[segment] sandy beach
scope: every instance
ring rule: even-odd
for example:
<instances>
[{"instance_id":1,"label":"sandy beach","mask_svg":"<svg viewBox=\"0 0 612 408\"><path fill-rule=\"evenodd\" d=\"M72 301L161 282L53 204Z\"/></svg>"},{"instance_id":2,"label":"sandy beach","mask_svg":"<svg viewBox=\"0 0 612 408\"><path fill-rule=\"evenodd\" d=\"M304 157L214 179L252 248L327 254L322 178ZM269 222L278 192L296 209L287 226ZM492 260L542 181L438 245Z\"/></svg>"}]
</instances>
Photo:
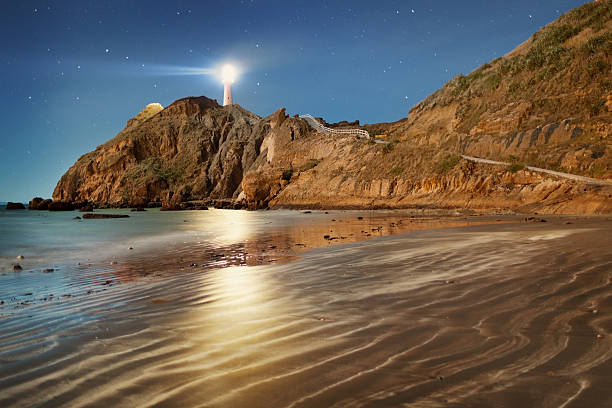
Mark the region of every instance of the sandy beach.
<instances>
[{"instance_id":1,"label":"sandy beach","mask_svg":"<svg viewBox=\"0 0 612 408\"><path fill-rule=\"evenodd\" d=\"M612 405L609 387L612 351L612 220L604 217L544 217L546 222L515 216L412 216L403 212L379 213L338 212L305 214L296 212L296 217L314 217L293 227L263 228L261 234L213 248L201 242L175 243L161 251L121 254L113 264L105 261L86 263L51 274L58 289L54 296L42 295L41 272L22 272L21 281L38 288L35 294L1 292L5 302L0 308L0 406L269 407L514 407L518 406L565 407ZM6 272L2 279L17 279Z\"/></svg>"}]
</instances>

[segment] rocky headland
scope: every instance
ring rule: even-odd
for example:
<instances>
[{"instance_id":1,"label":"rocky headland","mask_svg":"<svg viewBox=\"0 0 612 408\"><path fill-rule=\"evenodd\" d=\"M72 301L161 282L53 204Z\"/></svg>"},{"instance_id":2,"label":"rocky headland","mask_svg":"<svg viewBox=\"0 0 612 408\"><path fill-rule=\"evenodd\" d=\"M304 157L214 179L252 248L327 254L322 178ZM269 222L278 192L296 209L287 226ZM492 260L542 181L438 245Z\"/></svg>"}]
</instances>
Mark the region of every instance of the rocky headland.
<instances>
[{"instance_id":1,"label":"rocky headland","mask_svg":"<svg viewBox=\"0 0 612 408\"><path fill-rule=\"evenodd\" d=\"M439 208L481 211L592 214L612 213L612 185L564 179L528 170L527 165L604 180L612 178L612 0L588 3L561 16L504 57L491 61L465 76L459 75L412 109L408 118L392 123L359 125L359 121L328 125L332 127L357 127L384 138L385 143L319 133L298 117L289 117L283 109L262 118L236 105L222 107L216 101L202 96L180 99L164 109L155 103L133 118L117 136L83 156L62 176L53 193L53 202L84 203L98 207L134 207L161 206L165 209L204 208L209 204L231 208ZM468 161L461 154L508 162L509 166L496 166Z\"/></svg>"}]
</instances>

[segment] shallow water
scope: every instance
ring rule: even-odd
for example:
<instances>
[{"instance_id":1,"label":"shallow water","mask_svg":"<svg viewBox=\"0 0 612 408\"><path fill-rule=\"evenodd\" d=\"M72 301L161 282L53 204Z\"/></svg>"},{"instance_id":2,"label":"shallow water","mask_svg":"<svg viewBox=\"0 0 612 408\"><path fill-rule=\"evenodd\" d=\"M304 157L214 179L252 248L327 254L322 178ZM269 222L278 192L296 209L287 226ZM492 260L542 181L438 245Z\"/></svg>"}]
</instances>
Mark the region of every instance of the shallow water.
<instances>
[{"instance_id":1,"label":"shallow water","mask_svg":"<svg viewBox=\"0 0 612 408\"><path fill-rule=\"evenodd\" d=\"M11 301L0 308L0 406L122 406L303 407L342 406L557 406L610 405L609 380L612 352L612 223L608 220L490 225L416 231L300 252L295 245L322 239L325 244L346 242L353 233L356 241L397 227L398 219L410 225L407 215L372 215L374 220L357 220L355 215L287 213L293 227L269 226L286 213L243 213L265 233L258 238L227 239L213 248L196 239L166 249L175 256L175 267L161 251L157 257L148 252L120 257L116 266L102 261L48 274L38 273L7 274L0 279L28 281L34 286L49 278L71 295L42 301L42 291L26 305ZM291 257L292 263L269 264L271 257ZM196 212L170 215L180 219ZM238 261L230 261L234 249ZM191 236L194 227L184 226ZM157 271L147 275L137 271Z\"/></svg>"}]
</instances>

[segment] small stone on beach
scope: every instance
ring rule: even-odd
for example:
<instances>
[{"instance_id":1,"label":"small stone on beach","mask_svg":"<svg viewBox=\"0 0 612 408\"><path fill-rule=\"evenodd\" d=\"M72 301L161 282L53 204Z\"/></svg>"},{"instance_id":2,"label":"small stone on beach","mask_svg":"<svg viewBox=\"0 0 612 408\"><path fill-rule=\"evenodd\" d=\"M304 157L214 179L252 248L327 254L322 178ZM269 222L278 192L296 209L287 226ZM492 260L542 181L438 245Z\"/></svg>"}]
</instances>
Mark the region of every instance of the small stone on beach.
<instances>
[{"instance_id":1,"label":"small stone on beach","mask_svg":"<svg viewBox=\"0 0 612 408\"><path fill-rule=\"evenodd\" d=\"M18 264L14 264L16 265L13 265L13 270L14 272L21 271L24 269Z\"/></svg>"},{"instance_id":2,"label":"small stone on beach","mask_svg":"<svg viewBox=\"0 0 612 408\"><path fill-rule=\"evenodd\" d=\"M15 258L20 259L24 259L24 256L23 255L19 255Z\"/></svg>"},{"instance_id":3,"label":"small stone on beach","mask_svg":"<svg viewBox=\"0 0 612 408\"><path fill-rule=\"evenodd\" d=\"M605 337L603 335L599 334L596 335L597 339L602 339Z\"/></svg>"},{"instance_id":4,"label":"small stone on beach","mask_svg":"<svg viewBox=\"0 0 612 408\"><path fill-rule=\"evenodd\" d=\"M52 268L46 268L41 270L43 271L41 272L46 273L50 273L54 272L54 269Z\"/></svg>"}]
</instances>

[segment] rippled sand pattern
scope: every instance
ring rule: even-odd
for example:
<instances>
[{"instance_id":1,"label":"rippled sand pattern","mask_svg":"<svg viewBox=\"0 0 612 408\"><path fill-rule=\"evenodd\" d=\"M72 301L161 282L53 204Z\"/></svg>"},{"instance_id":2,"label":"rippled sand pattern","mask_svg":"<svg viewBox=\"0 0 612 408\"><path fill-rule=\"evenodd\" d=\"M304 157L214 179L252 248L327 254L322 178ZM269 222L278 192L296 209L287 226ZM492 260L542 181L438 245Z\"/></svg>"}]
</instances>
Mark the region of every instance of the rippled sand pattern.
<instances>
[{"instance_id":1,"label":"rippled sand pattern","mask_svg":"<svg viewBox=\"0 0 612 408\"><path fill-rule=\"evenodd\" d=\"M596 220L567 225L562 222L484 226L423 231L307 251L293 262L278 265L230 266L221 269L195 267L161 279L147 278L107 283L104 272L70 280L73 295L54 302L37 302L2 316L0 323L0 406L249 407L532 407L612 406L610 389L612 369L612 221Z\"/></svg>"}]
</instances>

